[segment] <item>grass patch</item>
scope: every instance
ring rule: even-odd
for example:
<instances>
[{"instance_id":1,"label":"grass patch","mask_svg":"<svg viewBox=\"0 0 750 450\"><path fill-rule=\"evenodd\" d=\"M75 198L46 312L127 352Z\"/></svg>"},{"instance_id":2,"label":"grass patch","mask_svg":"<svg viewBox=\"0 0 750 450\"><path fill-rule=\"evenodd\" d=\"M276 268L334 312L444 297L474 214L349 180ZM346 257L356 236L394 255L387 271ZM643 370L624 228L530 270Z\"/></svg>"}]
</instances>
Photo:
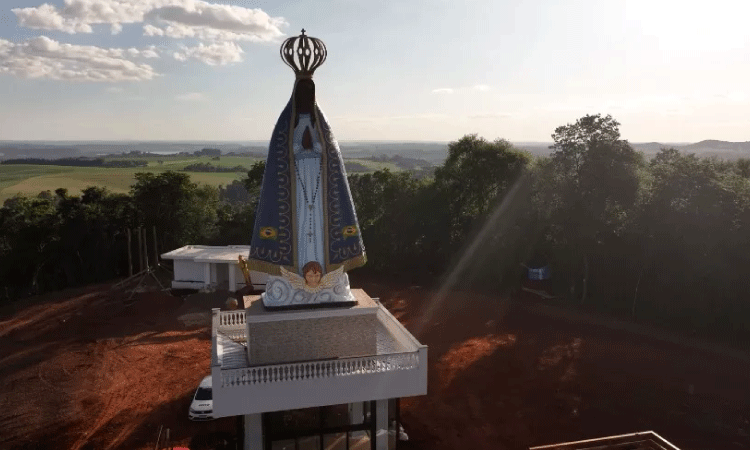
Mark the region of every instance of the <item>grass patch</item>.
<instances>
[{"instance_id":1,"label":"grass patch","mask_svg":"<svg viewBox=\"0 0 750 450\"><path fill-rule=\"evenodd\" d=\"M149 168L162 168L165 170L182 170L188 165L200 163L204 164L209 163L214 166L219 167L234 167L239 165L249 168L256 162L261 160L261 158L244 157L236 156L221 156L219 160L214 160L208 156L186 156L182 157L160 156L140 156L124 157L120 155L108 156L104 157L105 161L129 161L136 160L147 161Z\"/></svg>"},{"instance_id":2,"label":"grass patch","mask_svg":"<svg viewBox=\"0 0 750 450\"><path fill-rule=\"evenodd\" d=\"M368 168L372 171L382 170L387 169L393 172L399 172L404 170L395 164L388 162L378 162L367 159L352 159L344 158L345 162L351 162L360 164Z\"/></svg>"},{"instance_id":3,"label":"grass patch","mask_svg":"<svg viewBox=\"0 0 750 450\"><path fill-rule=\"evenodd\" d=\"M160 173L168 170L181 171L188 165L199 163L207 163L219 167L234 167L239 165L249 168L261 158L233 156L223 156L217 161L208 156L165 157L157 156L141 156L125 157L121 155L104 156L105 161L144 160L148 162L148 167L123 168L111 167L86 167L43 165L0 165L0 203L16 195L35 196L46 190L53 192L59 188L66 188L71 195L79 195L83 189L92 186L102 186L114 193L128 193L135 182L135 173L144 172ZM227 185L243 177L245 173L187 172L193 182L214 186ZM346 159L345 162L356 162L373 171L387 169L397 172L403 170L392 163L371 161L367 159Z\"/></svg>"},{"instance_id":4,"label":"grass patch","mask_svg":"<svg viewBox=\"0 0 750 450\"><path fill-rule=\"evenodd\" d=\"M37 196L40 192L48 190L52 192L59 188L66 188L71 195L80 195L82 190L90 186L99 186L104 187L114 193L128 193L135 182L135 173L144 172L160 173L169 170L180 170L172 165L161 165L138 168L113 168L52 166L42 165L0 165L0 202L19 194L30 196ZM239 179L244 175L240 173L201 173L189 172L190 177L193 182L215 186L230 184L234 180Z\"/></svg>"}]
</instances>

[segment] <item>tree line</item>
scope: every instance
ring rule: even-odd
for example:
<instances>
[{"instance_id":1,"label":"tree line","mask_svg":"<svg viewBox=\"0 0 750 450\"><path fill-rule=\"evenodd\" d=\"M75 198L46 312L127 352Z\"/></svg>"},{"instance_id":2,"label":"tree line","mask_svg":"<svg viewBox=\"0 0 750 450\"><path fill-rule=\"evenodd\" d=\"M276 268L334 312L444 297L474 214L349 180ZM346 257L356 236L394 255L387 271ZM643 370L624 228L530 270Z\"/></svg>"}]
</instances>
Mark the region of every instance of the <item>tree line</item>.
<instances>
[{"instance_id":1,"label":"tree line","mask_svg":"<svg viewBox=\"0 0 750 450\"><path fill-rule=\"evenodd\" d=\"M386 170L348 175L369 263L359 270L436 286L448 279L457 280L455 288L503 293L517 291L525 273L521 264L549 265L552 273L549 290L565 304L587 307L725 337L748 339L750 250L750 162L746 159L730 162L687 154L666 147L649 160L620 136L619 123L610 116L588 115L554 130L551 155L537 158L503 140L489 141L471 134L449 144L448 158L428 177ZM100 187L89 187L79 196L71 196L63 188L31 198L17 197L7 200L0 213L0 296L10 297L121 276L126 273L125 228L156 226L160 252L188 244L249 244L264 162L253 163L243 180L218 188L196 185L185 172L139 173L129 194L113 194Z\"/></svg>"},{"instance_id":2,"label":"tree line","mask_svg":"<svg viewBox=\"0 0 750 450\"><path fill-rule=\"evenodd\" d=\"M491 143L473 134L451 143L445 164L435 169L434 178L418 180L406 173L381 172L349 177L371 266L390 273L441 283L451 274L457 275L457 287L502 292L517 291L526 270L521 265L550 265L552 277L547 288L565 304L604 311L725 338L750 340L750 277L750 160L728 162L713 158L701 158L666 147L649 160L620 136L619 123L610 116L588 115L554 130L550 156L534 157L502 139Z\"/></svg>"},{"instance_id":3,"label":"tree line","mask_svg":"<svg viewBox=\"0 0 750 450\"><path fill-rule=\"evenodd\" d=\"M76 157L72 158L44 159L42 158L19 158L0 161L0 164L11 165L52 165L63 166L86 167L99 167L118 168L141 167L146 167L149 163L145 160L106 160L103 158Z\"/></svg>"},{"instance_id":4,"label":"tree line","mask_svg":"<svg viewBox=\"0 0 750 450\"><path fill-rule=\"evenodd\" d=\"M218 173L247 172L248 169L245 166L239 165L233 167L215 166L208 162L206 163L194 163L186 166L181 170L188 172L207 172Z\"/></svg>"}]
</instances>

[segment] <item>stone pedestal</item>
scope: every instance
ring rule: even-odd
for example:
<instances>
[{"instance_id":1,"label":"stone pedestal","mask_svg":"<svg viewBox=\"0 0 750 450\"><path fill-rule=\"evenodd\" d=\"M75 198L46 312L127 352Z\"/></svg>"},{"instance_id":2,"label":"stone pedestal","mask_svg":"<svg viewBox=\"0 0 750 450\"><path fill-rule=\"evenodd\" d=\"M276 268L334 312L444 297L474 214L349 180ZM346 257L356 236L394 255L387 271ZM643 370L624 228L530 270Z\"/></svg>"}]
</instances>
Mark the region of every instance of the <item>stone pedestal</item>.
<instances>
[{"instance_id":1,"label":"stone pedestal","mask_svg":"<svg viewBox=\"0 0 750 450\"><path fill-rule=\"evenodd\" d=\"M305 310L273 311L264 308L260 296L245 296L245 303L247 326L247 341L249 362L251 366L355 357L377 354L376 330L378 305L362 289L351 290L357 301L356 305L348 307L322 308Z\"/></svg>"}]
</instances>

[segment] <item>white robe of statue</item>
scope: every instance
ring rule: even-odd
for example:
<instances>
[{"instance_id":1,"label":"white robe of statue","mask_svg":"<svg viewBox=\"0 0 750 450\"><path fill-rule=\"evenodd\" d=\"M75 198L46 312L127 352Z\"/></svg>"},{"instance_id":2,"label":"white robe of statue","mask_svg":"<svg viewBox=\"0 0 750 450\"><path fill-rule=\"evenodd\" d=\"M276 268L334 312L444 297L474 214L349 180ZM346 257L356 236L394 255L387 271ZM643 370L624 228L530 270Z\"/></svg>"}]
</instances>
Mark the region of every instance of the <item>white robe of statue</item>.
<instances>
[{"instance_id":1,"label":"white robe of statue","mask_svg":"<svg viewBox=\"0 0 750 450\"><path fill-rule=\"evenodd\" d=\"M296 178L297 242L298 270L301 276L301 269L307 262L317 261L325 271L324 238L323 234L324 230L323 198L321 162L322 154L322 145L308 114L300 114L298 123L294 130L293 144ZM304 149L302 143L305 129L309 129L313 144L311 149Z\"/></svg>"}]
</instances>

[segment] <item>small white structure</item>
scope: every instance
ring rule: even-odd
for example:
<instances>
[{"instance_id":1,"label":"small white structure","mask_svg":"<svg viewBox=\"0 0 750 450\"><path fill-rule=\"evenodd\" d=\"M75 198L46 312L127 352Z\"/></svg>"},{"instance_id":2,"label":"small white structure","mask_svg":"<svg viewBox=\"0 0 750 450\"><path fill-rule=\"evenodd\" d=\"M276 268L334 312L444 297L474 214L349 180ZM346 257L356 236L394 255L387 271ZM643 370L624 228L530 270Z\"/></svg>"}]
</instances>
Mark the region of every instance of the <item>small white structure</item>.
<instances>
[{"instance_id":1,"label":"small white structure","mask_svg":"<svg viewBox=\"0 0 750 450\"><path fill-rule=\"evenodd\" d=\"M244 277L238 263L238 256L248 257L250 247L241 245L219 246L188 245L161 255L162 259L170 259L174 261L174 278L172 282L172 288L185 289L225 288L233 293L246 285ZM259 289L264 289L268 275L250 270L250 275L253 286Z\"/></svg>"}]
</instances>

